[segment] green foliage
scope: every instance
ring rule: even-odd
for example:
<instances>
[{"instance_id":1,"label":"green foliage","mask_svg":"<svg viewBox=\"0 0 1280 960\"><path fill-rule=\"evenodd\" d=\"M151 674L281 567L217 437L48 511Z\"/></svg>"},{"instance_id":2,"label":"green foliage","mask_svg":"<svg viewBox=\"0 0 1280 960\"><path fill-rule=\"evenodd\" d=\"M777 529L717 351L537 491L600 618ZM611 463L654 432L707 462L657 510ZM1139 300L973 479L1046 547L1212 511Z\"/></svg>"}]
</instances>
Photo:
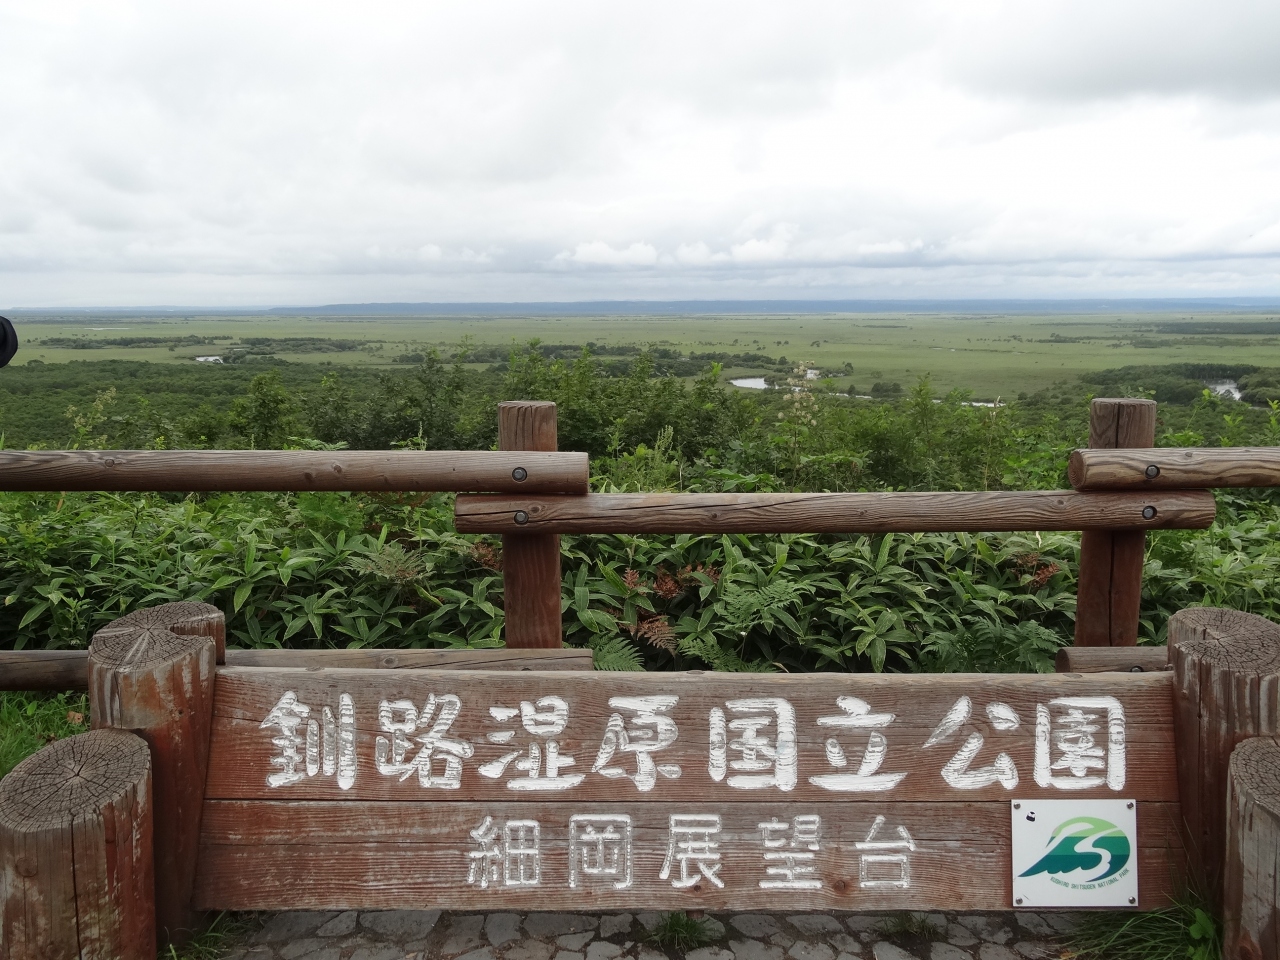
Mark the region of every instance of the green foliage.
<instances>
[{"instance_id":1,"label":"green foliage","mask_svg":"<svg viewBox=\"0 0 1280 960\"><path fill-rule=\"evenodd\" d=\"M664 948L683 952L703 946L713 940L705 920L692 918L683 912L671 912L663 915L645 939Z\"/></svg>"},{"instance_id":2,"label":"green foliage","mask_svg":"<svg viewBox=\"0 0 1280 960\"><path fill-rule=\"evenodd\" d=\"M1173 899L1169 907L1162 910L1139 913L1100 912L1083 914L1080 924L1069 938L1072 955L1087 960L1220 960L1222 955L1221 932L1202 899L1188 892Z\"/></svg>"},{"instance_id":3,"label":"green foliage","mask_svg":"<svg viewBox=\"0 0 1280 960\"><path fill-rule=\"evenodd\" d=\"M198 370L207 403L183 414L146 389L151 364L78 363L22 374L42 390L68 386L66 377L107 370L112 383L76 396L60 426L68 444L292 446L312 449L489 447L496 437L496 401L504 397L545 398L558 403L561 448L592 452L595 489L722 491L1058 488L1068 452L1083 441L1085 405L972 406L962 392L939 396L926 376L898 401L868 402L800 389L749 396L725 390L714 364L692 383L657 373L655 353L631 353L620 377L586 350L571 356L533 343L512 350L499 374L467 369L467 347L448 362L429 348L415 368L381 374L332 368L316 381L293 366ZM232 641L246 646L494 646L500 644L503 611L500 546L495 540L455 534L449 497L304 493L230 495L0 494L0 633L13 647L83 648L96 629L128 609L169 600L202 598L227 610ZM1045 671L1073 631L1078 538L1072 535L902 534L885 536L564 536L562 600L568 642L591 649L601 669ZM1210 531L1165 531L1150 536L1142 611L1143 639L1160 642L1170 613L1189 604L1222 604L1273 616L1280 614L1271 586L1280 570L1280 514L1271 494L1220 494L1220 522ZM1187 408L1162 407L1162 443L1280 441L1280 405L1256 412L1205 391ZM187 368L163 367L166 374L190 385ZM801 363L790 386L807 384Z\"/></svg>"},{"instance_id":4,"label":"green foliage","mask_svg":"<svg viewBox=\"0 0 1280 960\"><path fill-rule=\"evenodd\" d=\"M207 927L181 948L170 946L159 951L157 960L220 960L232 947L241 943L251 934L262 928L268 914L222 912L217 915Z\"/></svg>"},{"instance_id":5,"label":"green foliage","mask_svg":"<svg viewBox=\"0 0 1280 960\"><path fill-rule=\"evenodd\" d=\"M5 602L0 617L15 647L84 648L94 631L129 608L180 599L206 599L227 611L229 636L242 645L272 647L290 644L360 646L496 645L502 617L491 588L501 579L472 558L472 543L449 532L449 497L370 497L306 492L293 495L225 495L202 498L155 495L69 494L65 496L7 494L0 498L0 549L9 560L0 575Z\"/></svg>"},{"instance_id":6,"label":"green foliage","mask_svg":"<svg viewBox=\"0 0 1280 960\"><path fill-rule=\"evenodd\" d=\"M0 692L0 779L23 759L50 742L86 730L88 722L87 696L66 694L46 695Z\"/></svg>"},{"instance_id":7,"label":"green foliage","mask_svg":"<svg viewBox=\"0 0 1280 960\"><path fill-rule=\"evenodd\" d=\"M296 399L282 383L278 371L273 370L254 377L245 396L236 399L232 404L229 419L230 429L252 449L266 449L279 448L289 434L296 432L295 418L297 413Z\"/></svg>"}]
</instances>

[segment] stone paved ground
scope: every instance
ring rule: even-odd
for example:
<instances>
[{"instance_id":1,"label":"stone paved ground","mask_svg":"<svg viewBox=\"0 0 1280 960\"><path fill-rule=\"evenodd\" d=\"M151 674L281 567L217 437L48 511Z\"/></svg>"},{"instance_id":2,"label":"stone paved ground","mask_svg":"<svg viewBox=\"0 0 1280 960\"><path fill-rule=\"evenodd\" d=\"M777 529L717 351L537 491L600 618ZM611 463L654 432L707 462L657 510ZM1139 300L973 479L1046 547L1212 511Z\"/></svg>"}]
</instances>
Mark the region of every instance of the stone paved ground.
<instances>
[{"instance_id":1,"label":"stone paved ground","mask_svg":"<svg viewBox=\"0 0 1280 960\"><path fill-rule=\"evenodd\" d=\"M688 951L666 950L646 940L662 914L446 913L439 911L286 912L270 919L263 928L228 953L225 960L545 960L752 960L1049 960L1070 955L1059 941L1074 923L1070 915L1029 913L949 914L710 914L704 919L714 939L709 945Z\"/></svg>"}]
</instances>

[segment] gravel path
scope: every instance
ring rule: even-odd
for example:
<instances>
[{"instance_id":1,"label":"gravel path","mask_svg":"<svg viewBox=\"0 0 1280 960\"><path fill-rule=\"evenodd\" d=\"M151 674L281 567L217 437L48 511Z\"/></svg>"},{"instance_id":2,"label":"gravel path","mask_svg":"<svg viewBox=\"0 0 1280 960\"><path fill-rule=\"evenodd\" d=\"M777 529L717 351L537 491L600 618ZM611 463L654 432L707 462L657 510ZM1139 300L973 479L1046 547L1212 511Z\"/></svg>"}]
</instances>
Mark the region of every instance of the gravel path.
<instances>
[{"instance_id":1,"label":"gravel path","mask_svg":"<svg viewBox=\"0 0 1280 960\"><path fill-rule=\"evenodd\" d=\"M705 920L712 943L689 951L665 950L645 940L663 915L656 913L567 914L563 913L445 913L438 911L282 912L226 956L226 960L547 960L757 960L1050 960L1068 955L1058 940L1074 923L1069 914L1003 913L971 914L920 913L905 915L863 914L708 914Z\"/></svg>"}]
</instances>

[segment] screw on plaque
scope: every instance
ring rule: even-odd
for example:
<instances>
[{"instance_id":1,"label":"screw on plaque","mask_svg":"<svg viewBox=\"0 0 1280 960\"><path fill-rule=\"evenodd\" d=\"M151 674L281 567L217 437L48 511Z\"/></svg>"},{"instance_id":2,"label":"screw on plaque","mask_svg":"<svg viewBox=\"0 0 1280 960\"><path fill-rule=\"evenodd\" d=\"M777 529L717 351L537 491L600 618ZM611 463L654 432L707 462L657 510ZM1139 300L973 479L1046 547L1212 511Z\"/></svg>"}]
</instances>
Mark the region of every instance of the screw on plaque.
<instances>
[{"instance_id":1,"label":"screw on plaque","mask_svg":"<svg viewBox=\"0 0 1280 960\"><path fill-rule=\"evenodd\" d=\"M1132 896L1128 898L1128 900L1129 904L1134 905L1137 903L1137 898Z\"/></svg>"},{"instance_id":2,"label":"screw on plaque","mask_svg":"<svg viewBox=\"0 0 1280 960\"><path fill-rule=\"evenodd\" d=\"M1023 898L1019 897L1020 898L1016 898L1015 903L1018 905L1022 905L1023 901Z\"/></svg>"},{"instance_id":3,"label":"screw on plaque","mask_svg":"<svg viewBox=\"0 0 1280 960\"><path fill-rule=\"evenodd\" d=\"M1152 464L1146 467L1144 473L1147 479L1156 479L1160 474L1160 469L1158 465Z\"/></svg>"},{"instance_id":4,"label":"screw on plaque","mask_svg":"<svg viewBox=\"0 0 1280 960\"><path fill-rule=\"evenodd\" d=\"M528 474L525 468L521 467L516 467L512 472L512 479L517 482L522 482L527 479Z\"/></svg>"},{"instance_id":5,"label":"screw on plaque","mask_svg":"<svg viewBox=\"0 0 1280 960\"><path fill-rule=\"evenodd\" d=\"M1157 510L1155 506L1147 505L1142 509L1142 516L1144 520L1154 520L1157 514Z\"/></svg>"},{"instance_id":6,"label":"screw on plaque","mask_svg":"<svg viewBox=\"0 0 1280 960\"><path fill-rule=\"evenodd\" d=\"M529 519L528 512L521 510L517 510L514 515L514 522L518 525L523 525L527 523Z\"/></svg>"}]
</instances>

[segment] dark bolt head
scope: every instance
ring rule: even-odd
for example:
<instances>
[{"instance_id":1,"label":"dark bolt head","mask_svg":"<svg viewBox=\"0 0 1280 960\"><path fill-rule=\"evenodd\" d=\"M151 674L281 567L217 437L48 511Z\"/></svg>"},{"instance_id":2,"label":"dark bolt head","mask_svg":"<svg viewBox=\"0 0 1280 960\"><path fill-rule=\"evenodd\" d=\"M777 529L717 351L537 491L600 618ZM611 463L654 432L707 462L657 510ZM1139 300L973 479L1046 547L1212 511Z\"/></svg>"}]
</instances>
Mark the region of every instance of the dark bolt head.
<instances>
[{"instance_id":1,"label":"dark bolt head","mask_svg":"<svg viewBox=\"0 0 1280 960\"><path fill-rule=\"evenodd\" d=\"M518 525L523 525L527 523L529 518L528 513L522 510L517 510L514 515L514 522Z\"/></svg>"},{"instance_id":2,"label":"dark bolt head","mask_svg":"<svg viewBox=\"0 0 1280 960\"><path fill-rule=\"evenodd\" d=\"M526 469L522 467L516 467L512 472L512 477L514 481L519 482L526 480L528 475Z\"/></svg>"},{"instance_id":3,"label":"dark bolt head","mask_svg":"<svg viewBox=\"0 0 1280 960\"><path fill-rule=\"evenodd\" d=\"M1018 899L1017 897L1015 903L1018 905L1022 905L1023 901L1023 898L1019 897Z\"/></svg>"},{"instance_id":4,"label":"dark bolt head","mask_svg":"<svg viewBox=\"0 0 1280 960\"><path fill-rule=\"evenodd\" d=\"M1128 900L1129 904L1133 905L1137 903L1137 898L1135 897L1129 897Z\"/></svg>"},{"instance_id":5,"label":"dark bolt head","mask_svg":"<svg viewBox=\"0 0 1280 960\"><path fill-rule=\"evenodd\" d=\"M1147 479L1156 479L1160 474L1160 468L1154 464L1146 466L1144 473Z\"/></svg>"},{"instance_id":6,"label":"dark bolt head","mask_svg":"<svg viewBox=\"0 0 1280 960\"><path fill-rule=\"evenodd\" d=\"M1142 513L1143 520L1154 520L1157 514L1157 510L1155 506L1148 505L1143 508Z\"/></svg>"}]
</instances>

